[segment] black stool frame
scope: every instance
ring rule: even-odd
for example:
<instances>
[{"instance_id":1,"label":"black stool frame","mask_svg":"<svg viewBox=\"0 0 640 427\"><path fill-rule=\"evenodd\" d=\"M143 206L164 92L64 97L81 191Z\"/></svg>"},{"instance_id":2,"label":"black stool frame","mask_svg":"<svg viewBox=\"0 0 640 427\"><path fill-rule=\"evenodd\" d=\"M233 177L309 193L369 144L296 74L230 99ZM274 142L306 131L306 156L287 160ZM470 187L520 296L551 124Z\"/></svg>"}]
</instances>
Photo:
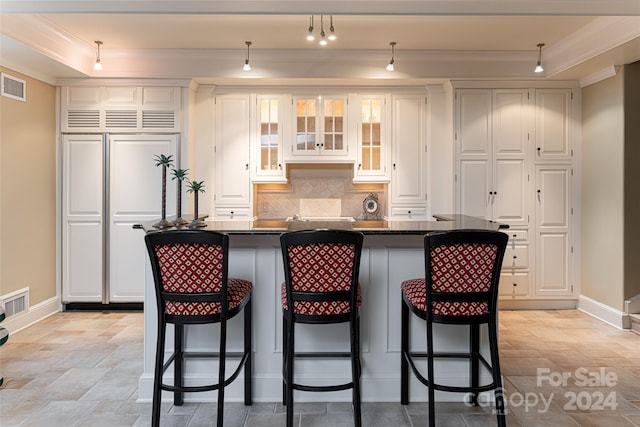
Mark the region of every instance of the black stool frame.
<instances>
[{"instance_id":1,"label":"black stool frame","mask_svg":"<svg viewBox=\"0 0 640 427\"><path fill-rule=\"evenodd\" d=\"M159 426L160 416L161 390L174 392L174 405L183 405L185 392L200 392L218 390L217 415L217 427L223 427L224 401L224 388L237 378L242 368L244 368L244 405L252 405L252 324L251 293L240 305L229 311L228 306L227 283L229 235L207 230L173 230L161 232L150 233L145 236L145 241L150 258L156 292L158 323L158 332L155 363L152 414L152 426ZM175 293L165 292L162 281L161 268L155 249L160 246L181 244L221 246L223 253L222 292L208 293ZM184 352L184 326L191 324L208 324L220 322L220 337L219 352ZM183 382L184 363L188 358L219 358L218 383L200 386L185 386ZM170 315L165 313L166 302L221 302L221 311L211 315ZM244 309L244 348L242 352L226 352L227 321L237 315ZM174 349L168 360L164 362L164 354L167 324L174 324ZM225 379L225 362L227 357L241 358L239 365L229 378ZM162 376L172 363L174 367L174 385L164 384Z\"/></svg>"},{"instance_id":2,"label":"black stool frame","mask_svg":"<svg viewBox=\"0 0 640 427\"><path fill-rule=\"evenodd\" d=\"M342 230L309 230L283 233L280 238L283 257L287 304L287 309L283 309L283 401L287 408L287 427L293 427L293 390L320 392L326 392L353 389L353 401L354 423L356 427L361 427L361 397L360 324L359 309L357 305L357 298L359 270L363 237L362 233ZM299 245L317 245L320 244L341 244L354 246L354 255L350 290L339 292L294 292L293 287L288 248ZM350 352L296 352L294 342L295 323L321 324L344 323L349 321L350 331ZM349 357L351 361L352 381L344 384L320 386L298 384L294 382L294 358L341 358ZM349 312L332 315L307 315L295 313L294 306L295 301L319 302L330 301L346 301L350 306Z\"/></svg>"},{"instance_id":3,"label":"black stool frame","mask_svg":"<svg viewBox=\"0 0 640 427\"><path fill-rule=\"evenodd\" d=\"M424 238L426 298L426 312L417 308L402 294L401 326L401 404L405 405L409 403L409 367L420 382L428 387L428 414L430 427L435 425L435 390L462 393L471 393L471 403L477 404L477 397L479 392L494 390L497 419L499 427L506 427L504 400L499 360L497 328L497 301L499 277L508 236L503 232L482 230L458 230L454 231L429 233ZM446 246L475 243L497 246L497 253L494 261L489 292L433 292L432 287L431 264L431 249L437 246ZM433 323L468 325L470 330L469 352L464 353L444 352L435 352L433 342ZM434 378L434 358L470 359L470 386L466 387L436 384ZM489 308L485 314L464 316L444 315L434 314L431 308L434 302L485 302ZM410 320L409 310L422 319L426 320L427 352L411 352L410 347ZM491 365L480 353L480 324L486 324L488 328ZM480 363L492 374L492 380L489 384L479 385L479 371ZM419 372L413 359L417 357L427 358L427 379Z\"/></svg>"}]
</instances>

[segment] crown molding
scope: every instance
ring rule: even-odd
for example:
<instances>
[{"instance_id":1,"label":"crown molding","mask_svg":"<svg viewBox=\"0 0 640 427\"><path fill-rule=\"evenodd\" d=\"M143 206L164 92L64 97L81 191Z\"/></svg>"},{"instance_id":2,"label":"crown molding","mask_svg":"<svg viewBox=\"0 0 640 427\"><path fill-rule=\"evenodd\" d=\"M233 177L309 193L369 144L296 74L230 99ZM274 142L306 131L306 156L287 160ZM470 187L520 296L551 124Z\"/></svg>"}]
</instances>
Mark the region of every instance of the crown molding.
<instances>
[{"instance_id":1,"label":"crown molding","mask_svg":"<svg viewBox=\"0 0 640 427\"><path fill-rule=\"evenodd\" d=\"M596 83L611 77L615 76L620 67L612 65L590 75L586 76L580 80L580 87L582 88Z\"/></svg>"},{"instance_id":2,"label":"crown molding","mask_svg":"<svg viewBox=\"0 0 640 427\"><path fill-rule=\"evenodd\" d=\"M624 16L622 17L600 17L549 48L543 50L543 59L546 75L549 77L565 71L627 42L640 38L640 16Z\"/></svg>"}]
</instances>

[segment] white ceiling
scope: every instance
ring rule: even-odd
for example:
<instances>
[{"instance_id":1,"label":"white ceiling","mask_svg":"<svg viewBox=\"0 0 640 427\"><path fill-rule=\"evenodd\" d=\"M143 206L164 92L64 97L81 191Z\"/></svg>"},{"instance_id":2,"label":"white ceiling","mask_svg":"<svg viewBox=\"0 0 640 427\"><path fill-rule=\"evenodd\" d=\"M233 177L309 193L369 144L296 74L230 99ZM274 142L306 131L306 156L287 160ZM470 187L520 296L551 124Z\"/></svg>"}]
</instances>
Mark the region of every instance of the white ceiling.
<instances>
[{"instance_id":1,"label":"white ceiling","mask_svg":"<svg viewBox=\"0 0 640 427\"><path fill-rule=\"evenodd\" d=\"M558 0L553 5L532 0L462 1L337 1L285 0L269 2L245 0L223 1L119 1L40 2L0 0L0 64L48 81L77 77L162 78L194 78L201 82L228 84L257 83L252 77L276 83L325 79L336 82L384 79L387 84L409 84L449 78L466 79L476 78L582 80L615 66L640 60L640 0ZM324 48L305 40L311 13L324 12L324 30L329 34L329 20L331 15L338 39ZM546 43L543 52L545 72L542 76L532 73L538 54L536 44ZM91 69L95 57L95 40L102 40L101 57L105 69L99 74ZM250 56L253 69L249 74L240 70L246 55L245 41L252 41ZM397 42L395 56L397 71L391 74L384 69L391 56L390 41ZM315 35L319 36L320 14L314 16Z\"/></svg>"}]
</instances>

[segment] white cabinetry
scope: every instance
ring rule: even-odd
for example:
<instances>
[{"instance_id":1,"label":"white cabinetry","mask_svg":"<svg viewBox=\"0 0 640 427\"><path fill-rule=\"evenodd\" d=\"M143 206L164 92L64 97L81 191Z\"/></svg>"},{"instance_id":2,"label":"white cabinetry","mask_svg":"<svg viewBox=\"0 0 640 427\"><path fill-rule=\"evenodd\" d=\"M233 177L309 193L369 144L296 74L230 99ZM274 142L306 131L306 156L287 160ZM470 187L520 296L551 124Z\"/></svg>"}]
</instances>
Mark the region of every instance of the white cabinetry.
<instances>
[{"instance_id":1,"label":"white cabinetry","mask_svg":"<svg viewBox=\"0 0 640 427\"><path fill-rule=\"evenodd\" d=\"M529 221L527 198L530 178L527 151L530 125L532 117L529 102L529 91L525 89L461 89L456 92L456 132L458 171L456 177L458 211L464 214L502 222L514 226L527 226Z\"/></svg>"},{"instance_id":2,"label":"white cabinetry","mask_svg":"<svg viewBox=\"0 0 640 427\"><path fill-rule=\"evenodd\" d=\"M296 161L302 161L306 160L317 161L316 156L332 156L331 161L347 161L349 153L347 137L347 96L319 96L317 97L295 97L293 101L293 115L295 131L289 156Z\"/></svg>"},{"instance_id":3,"label":"white cabinetry","mask_svg":"<svg viewBox=\"0 0 640 427\"><path fill-rule=\"evenodd\" d=\"M283 148L290 139L291 128L290 121L290 113L291 97L282 95L257 95L255 105L255 118L256 128L252 133L254 159L252 182L275 183L286 182L285 166L283 162Z\"/></svg>"},{"instance_id":4,"label":"white cabinetry","mask_svg":"<svg viewBox=\"0 0 640 427\"><path fill-rule=\"evenodd\" d=\"M61 128L63 132L167 132L180 131L181 87L102 86L70 86L61 88Z\"/></svg>"},{"instance_id":5,"label":"white cabinetry","mask_svg":"<svg viewBox=\"0 0 640 427\"><path fill-rule=\"evenodd\" d=\"M391 127L389 121L390 114L388 110L391 104L388 100L388 96L382 95L359 95L357 99L357 111L354 115L357 139L357 160L354 169L354 182L389 182L388 164L388 153L391 139L390 134Z\"/></svg>"},{"instance_id":6,"label":"white cabinetry","mask_svg":"<svg viewBox=\"0 0 640 427\"><path fill-rule=\"evenodd\" d=\"M218 95L215 99L214 174L214 195L215 215L230 216L226 219L246 219L248 216L236 215L236 212L251 213L252 193L252 188L250 176L250 145L251 137L250 108L250 97L247 93L237 95Z\"/></svg>"},{"instance_id":7,"label":"white cabinetry","mask_svg":"<svg viewBox=\"0 0 640 427\"><path fill-rule=\"evenodd\" d=\"M543 296L570 296L573 292L571 281L572 261L571 226L572 209L569 203L572 199L571 190L571 181L572 169L570 165L547 165L536 167L536 234L537 240L536 263L536 295Z\"/></svg>"},{"instance_id":8,"label":"white cabinetry","mask_svg":"<svg viewBox=\"0 0 640 427\"><path fill-rule=\"evenodd\" d=\"M161 214L161 168L155 166L154 157L159 154L176 156L178 136L174 135L95 135L67 135L63 136L62 179L62 204L63 208L62 243L63 278L62 283L63 303L76 302L142 302L144 289L145 250L141 232L132 228L134 224L159 218ZM167 185L167 201L175 200L175 186ZM175 203L167 203L168 216L175 214Z\"/></svg>"},{"instance_id":9,"label":"white cabinetry","mask_svg":"<svg viewBox=\"0 0 640 427\"><path fill-rule=\"evenodd\" d=\"M424 218L427 214L426 175L426 97L422 95L392 95L392 147L390 197L390 216L398 218L411 218L420 217Z\"/></svg>"},{"instance_id":10,"label":"white cabinetry","mask_svg":"<svg viewBox=\"0 0 640 427\"><path fill-rule=\"evenodd\" d=\"M573 154L572 143L572 116L571 112L573 96L571 89L536 89L536 161L565 160L570 160Z\"/></svg>"}]
</instances>

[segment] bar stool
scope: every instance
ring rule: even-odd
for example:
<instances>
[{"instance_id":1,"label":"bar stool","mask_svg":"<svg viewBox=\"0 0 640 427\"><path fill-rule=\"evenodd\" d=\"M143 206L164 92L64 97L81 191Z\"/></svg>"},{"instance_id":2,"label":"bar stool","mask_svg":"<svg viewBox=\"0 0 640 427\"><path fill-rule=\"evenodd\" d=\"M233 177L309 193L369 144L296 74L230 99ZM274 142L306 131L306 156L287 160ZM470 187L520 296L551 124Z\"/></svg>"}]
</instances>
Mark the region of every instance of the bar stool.
<instances>
[{"instance_id":1,"label":"bar stool","mask_svg":"<svg viewBox=\"0 0 640 427\"><path fill-rule=\"evenodd\" d=\"M287 427L293 427L293 391L334 391L352 389L352 397L355 426L361 427L361 410L360 379L361 373L360 350L359 309L361 302L361 291L358 281L363 235L358 232L339 230L309 230L284 233L280 238L284 264L284 274L285 280L281 288L281 296L283 312L283 399L287 409ZM295 323L316 324L347 323L350 328L350 351L345 353L337 352L295 352ZM344 384L318 386L294 383L294 359L303 358L338 357L349 357L351 361L352 381Z\"/></svg>"},{"instance_id":2,"label":"bar stool","mask_svg":"<svg viewBox=\"0 0 640 427\"><path fill-rule=\"evenodd\" d=\"M494 390L498 426L506 426L504 401L499 361L497 327L497 300L499 276L508 236L502 232L479 230L460 230L426 234L424 241L425 267L425 278L402 281L401 338L401 404L409 404L409 367L421 383L428 387L428 414L430 427L435 425L435 390L471 394L472 403L477 404L477 393ZM469 352L434 352L433 323L465 325L470 329ZM434 362L436 358L468 359L470 367L470 386L459 386L437 384L434 379ZM410 351L410 311L426 321L427 353ZM480 327L487 324L491 364L480 353ZM490 372L492 380L488 384L479 385L479 362ZM415 357L427 357L427 379L419 372L414 361Z\"/></svg>"},{"instance_id":3,"label":"bar stool","mask_svg":"<svg viewBox=\"0 0 640 427\"><path fill-rule=\"evenodd\" d=\"M150 258L155 286L158 316L158 333L155 362L152 413L152 426L159 426L160 417L161 390L174 392L174 405L182 405L185 392L200 392L218 390L217 427L223 427L224 401L224 388L237 378L244 367L244 404L250 406L252 402L252 363L251 300L253 284L249 281L227 277L228 263L228 235L206 230L173 230L146 234L145 241ZM184 334L186 325L220 323L219 352L184 352ZM214 384L195 386L184 386L184 365L188 358L215 358L219 359L218 382ZM226 352L227 321L237 315L244 310L244 348L242 352ZM173 352L165 362L164 355L167 324L173 324L175 333ZM240 362L228 379L225 375L225 363L227 357L240 358ZM174 385L163 382L163 373L174 364Z\"/></svg>"}]
</instances>

